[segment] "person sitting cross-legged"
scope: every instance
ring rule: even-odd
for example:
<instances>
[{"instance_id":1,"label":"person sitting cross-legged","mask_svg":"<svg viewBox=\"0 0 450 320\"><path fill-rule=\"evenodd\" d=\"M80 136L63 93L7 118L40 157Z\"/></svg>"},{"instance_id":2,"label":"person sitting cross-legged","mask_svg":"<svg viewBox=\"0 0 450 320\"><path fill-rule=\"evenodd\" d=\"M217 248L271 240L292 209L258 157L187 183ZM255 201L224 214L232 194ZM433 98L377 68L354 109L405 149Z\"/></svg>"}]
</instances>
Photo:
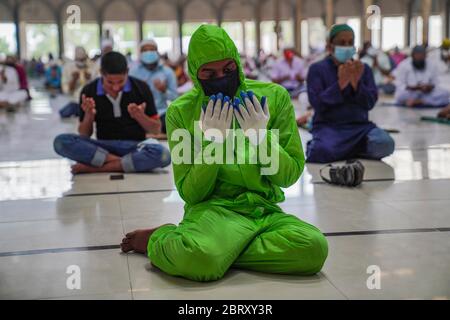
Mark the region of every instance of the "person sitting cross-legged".
<instances>
[{"instance_id":1,"label":"person sitting cross-legged","mask_svg":"<svg viewBox=\"0 0 450 320\"><path fill-rule=\"evenodd\" d=\"M153 265L167 274L197 281L214 281L222 278L231 267L269 273L309 276L316 274L322 269L328 254L328 242L319 229L291 214L286 213L277 205L285 199L282 189L291 186L299 179L304 167L304 156L294 111L288 92L279 85L246 79L241 61L236 46L224 29L211 25L202 25L193 34L189 44L188 57L189 74L194 83L194 88L173 102L167 110L167 128L169 144L174 158L173 167L175 184L180 197L186 202L183 220L177 226L169 224L154 228L136 230L127 234L121 244L122 251L147 254ZM277 158L271 163L277 166L267 173L268 165L260 160L250 163L238 160L242 156L248 158L264 149ZM225 164L220 150L225 151L227 160Z\"/></svg>"},{"instance_id":2,"label":"person sitting cross-legged","mask_svg":"<svg viewBox=\"0 0 450 320\"><path fill-rule=\"evenodd\" d=\"M353 29L344 23L332 27L329 33L327 47L330 55L323 60L314 64L310 67L307 79L309 100L314 110L312 129L312 140L308 142L307 151L307 161L315 163L326 163L357 158L362 158L378 160L393 153L395 143L391 136L385 131L379 128L369 120L369 110L373 109L378 98L378 91L370 67L358 60L352 60L355 54Z\"/></svg>"},{"instance_id":3,"label":"person sitting cross-legged","mask_svg":"<svg viewBox=\"0 0 450 320\"><path fill-rule=\"evenodd\" d=\"M54 141L54 150L60 155L77 162L72 168L72 173L111 172L147 172L160 167L164 167L170 165L170 154L169 150L153 139L146 139L146 134L154 134L159 132L161 125L153 100L152 94L146 83L128 76L128 68L126 59L121 53L111 52L102 57L101 68L101 77L95 80L82 89L80 102L81 108L79 134L63 134L56 137ZM94 130L94 122L96 127L97 140L90 138Z\"/></svg>"},{"instance_id":4,"label":"person sitting cross-legged","mask_svg":"<svg viewBox=\"0 0 450 320\"><path fill-rule=\"evenodd\" d=\"M411 58L406 59L399 65L395 71L396 83L397 90L395 94L396 104L403 105L411 108L418 107L430 107L435 108L444 107L449 104L450 94L446 89L440 86L439 76L440 74L438 67L427 59L427 51L425 47L421 46L417 46L413 48Z\"/></svg>"}]
</instances>

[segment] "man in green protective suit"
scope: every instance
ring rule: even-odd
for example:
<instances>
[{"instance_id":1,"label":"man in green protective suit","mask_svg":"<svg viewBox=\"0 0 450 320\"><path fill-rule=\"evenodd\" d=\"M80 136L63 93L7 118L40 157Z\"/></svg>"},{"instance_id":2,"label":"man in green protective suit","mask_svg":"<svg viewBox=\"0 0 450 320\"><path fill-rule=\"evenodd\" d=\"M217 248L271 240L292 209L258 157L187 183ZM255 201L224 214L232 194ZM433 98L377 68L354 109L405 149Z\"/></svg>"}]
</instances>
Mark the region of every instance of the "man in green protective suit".
<instances>
[{"instance_id":1,"label":"man in green protective suit","mask_svg":"<svg viewBox=\"0 0 450 320\"><path fill-rule=\"evenodd\" d=\"M297 182L304 168L304 156L293 108L288 92L278 85L245 79L237 49L234 43L222 28L210 25L201 25L193 35L190 42L188 56L189 74L195 85L193 89L173 102L168 109L166 121L172 159L179 142L171 136L183 129L193 138L198 124L203 136L200 151L192 145L191 163L173 163L175 182L178 192L186 204L184 218L178 226L170 224L153 229L137 230L126 235L121 244L122 251L147 254L152 264L168 274L198 281L210 281L222 278L230 267L263 272L283 274L312 275L320 271L328 254L327 240L318 229L292 215L283 212L277 204L285 200L281 187L287 188ZM234 156L263 149L269 154L277 156L277 170L266 175L260 173L268 164L246 162L219 164L208 160L216 154L207 152L212 148L217 151L236 137L228 133L241 130L246 143L234 149Z\"/></svg>"}]
</instances>

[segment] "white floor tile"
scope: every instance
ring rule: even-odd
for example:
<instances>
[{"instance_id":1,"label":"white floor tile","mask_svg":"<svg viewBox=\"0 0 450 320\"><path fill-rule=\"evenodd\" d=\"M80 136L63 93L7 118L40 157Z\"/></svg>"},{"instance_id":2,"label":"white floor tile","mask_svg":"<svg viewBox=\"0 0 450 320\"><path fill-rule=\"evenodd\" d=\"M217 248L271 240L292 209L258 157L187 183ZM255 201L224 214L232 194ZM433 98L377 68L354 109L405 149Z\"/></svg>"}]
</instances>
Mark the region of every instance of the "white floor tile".
<instances>
[{"instance_id":1,"label":"white floor tile","mask_svg":"<svg viewBox=\"0 0 450 320\"><path fill-rule=\"evenodd\" d=\"M0 278L0 299L38 299L67 297L80 298L84 295L96 299L91 295L103 295L96 298L107 297L119 293L122 298L124 293L131 291L126 257L120 254L115 250L106 250L104 251L78 252L22 256L0 257L0 268L2 276ZM74 271L67 273L68 267L74 265L79 267L81 288L70 290L67 286L68 278L75 275Z\"/></svg>"},{"instance_id":2,"label":"white floor tile","mask_svg":"<svg viewBox=\"0 0 450 320\"><path fill-rule=\"evenodd\" d=\"M120 218L110 217L93 217L87 218L82 215L77 218L51 220L31 221L0 223L0 233L3 239L8 239L0 242L0 252L10 252L40 249L78 247L119 244L123 236L122 222Z\"/></svg>"},{"instance_id":3,"label":"white floor tile","mask_svg":"<svg viewBox=\"0 0 450 320\"><path fill-rule=\"evenodd\" d=\"M443 298L450 299L450 232L422 233L338 237L329 237L329 256L323 271L327 278L350 299L434 299ZM369 289L367 285L368 278L375 273L371 269L367 271L369 266L378 266L380 271L380 289ZM368 283L376 284L371 278Z\"/></svg>"},{"instance_id":4,"label":"white floor tile","mask_svg":"<svg viewBox=\"0 0 450 320\"><path fill-rule=\"evenodd\" d=\"M27 221L68 219L92 219L106 217L120 217L120 209L118 195L103 195L101 196L83 196L28 200L0 201L0 222L12 222Z\"/></svg>"},{"instance_id":5,"label":"white floor tile","mask_svg":"<svg viewBox=\"0 0 450 320\"><path fill-rule=\"evenodd\" d=\"M151 266L146 257L137 255L133 255L129 257L131 281L134 299L247 299L251 300L268 299L287 299L291 300L300 299L345 299L345 297L320 274L312 277L303 277L263 274L239 270L230 270L223 279L214 282L200 283L166 275L159 270Z\"/></svg>"}]
</instances>

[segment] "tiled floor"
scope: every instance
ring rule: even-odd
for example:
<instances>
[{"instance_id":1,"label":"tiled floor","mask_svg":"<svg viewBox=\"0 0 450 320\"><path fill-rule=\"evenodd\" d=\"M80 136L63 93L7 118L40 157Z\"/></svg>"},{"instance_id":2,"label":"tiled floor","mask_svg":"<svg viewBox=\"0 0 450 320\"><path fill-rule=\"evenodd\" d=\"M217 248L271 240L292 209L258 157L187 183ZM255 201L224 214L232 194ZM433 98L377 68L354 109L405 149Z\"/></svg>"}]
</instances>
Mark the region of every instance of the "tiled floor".
<instances>
[{"instance_id":1,"label":"tiled floor","mask_svg":"<svg viewBox=\"0 0 450 320\"><path fill-rule=\"evenodd\" d=\"M436 110L409 110L392 107L378 106L370 115L382 128L401 130L394 137L397 144L396 152L381 164L368 164L368 180L385 179L387 181L367 181L359 188L350 190L317 183L317 166L310 166L298 182L286 190L286 201L281 205L285 210L319 227L327 236L329 244L329 257L322 272L313 277L279 276L232 270L222 280L211 283L198 283L168 276L155 269L144 256L120 253L117 246L125 233L133 229L179 222L183 215L183 204L173 186L171 169L143 175L125 175L125 180L110 180L109 173L71 177L70 162L59 158L52 150L52 138L59 133L75 131L75 120L60 121L56 111L66 98L49 99L43 92L33 91L35 98L30 106L14 114L0 113L0 299L293 299L450 299L450 126L420 122L420 115L434 115ZM81 273L81 289L69 290L66 285L71 276L67 268L76 265ZM373 265L380 270L380 289L368 289ZM310 138L309 133L301 130L303 144Z\"/></svg>"}]
</instances>

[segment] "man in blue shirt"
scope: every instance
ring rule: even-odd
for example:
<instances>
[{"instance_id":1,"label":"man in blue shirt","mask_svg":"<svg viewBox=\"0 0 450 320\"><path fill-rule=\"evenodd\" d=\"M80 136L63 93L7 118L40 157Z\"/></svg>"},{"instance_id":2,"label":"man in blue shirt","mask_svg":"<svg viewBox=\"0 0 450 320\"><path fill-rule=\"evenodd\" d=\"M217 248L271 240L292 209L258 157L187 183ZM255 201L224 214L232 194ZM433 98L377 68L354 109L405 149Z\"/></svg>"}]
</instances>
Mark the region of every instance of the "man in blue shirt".
<instances>
[{"instance_id":1,"label":"man in blue shirt","mask_svg":"<svg viewBox=\"0 0 450 320\"><path fill-rule=\"evenodd\" d=\"M309 100L315 111L313 121L312 138L307 147L307 162L325 163L355 158L380 159L389 155L394 151L394 141L387 132L379 128L369 120L369 112L376 104L378 97L378 90L370 67L357 60L352 60L355 54L354 39L354 32L350 26L344 24L333 26L329 34L327 46L329 56L311 66L307 78Z\"/></svg>"},{"instance_id":2,"label":"man in blue shirt","mask_svg":"<svg viewBox=\"0 0 450 320\"><path fill-rule=\"evenodd\" d=\"M177 89L177 83L174 71L161 63L157 45L154 40L150 39L151 40L144 40L140 46L140 61L130 71L130 75L147 83L151 90L155 101L155 105L160 117L162 124L162 132L164 136L166 132L165 125L165 113L168 105L167 101L175 100L178 96Z\"/></svg>"}]
</instances>

